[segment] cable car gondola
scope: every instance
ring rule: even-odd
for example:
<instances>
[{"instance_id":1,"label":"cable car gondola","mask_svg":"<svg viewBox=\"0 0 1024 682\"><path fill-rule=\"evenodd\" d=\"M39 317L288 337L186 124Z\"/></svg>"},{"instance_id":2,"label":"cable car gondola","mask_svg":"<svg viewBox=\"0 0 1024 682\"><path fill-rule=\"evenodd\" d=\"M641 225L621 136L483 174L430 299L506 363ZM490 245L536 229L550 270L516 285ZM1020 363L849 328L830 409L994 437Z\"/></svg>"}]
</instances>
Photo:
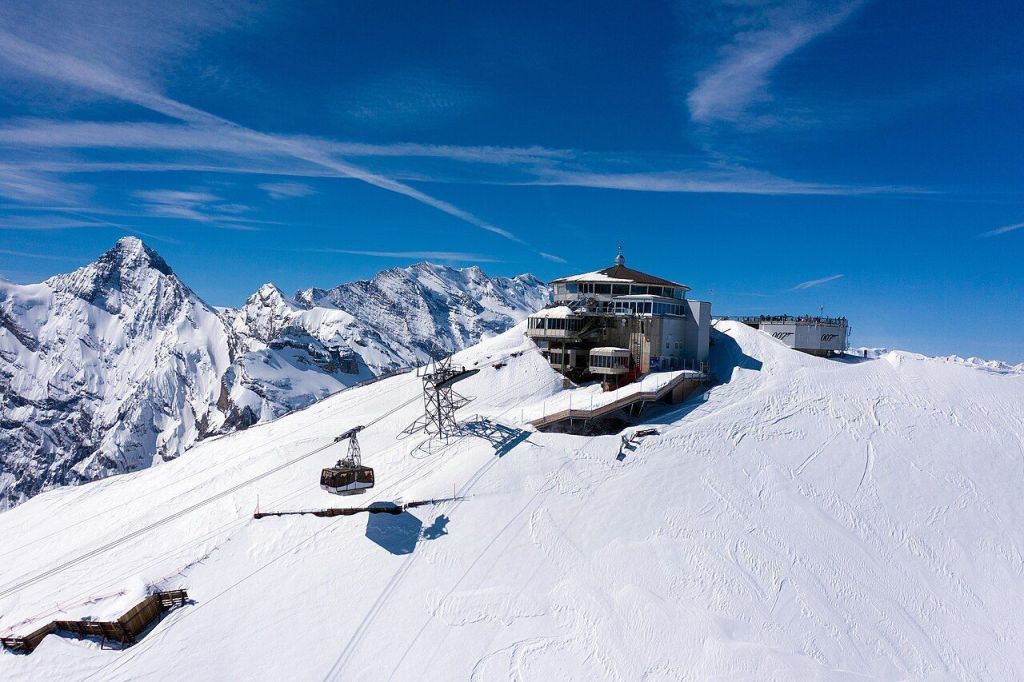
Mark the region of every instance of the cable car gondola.
<instances>
[{"instance_id":1,"label":"cable car gondola","mask_svg":"<svg viewBox=\"0 0 1024 682\"><path fill-rule=\"evenodd\" d=\"M349 449L346 457L338 461L334 467L329 467L322 470L320 482L321 488L333 494L344 495L360 494L374 486L374 469L362 465L360 449L356 434L365 427L359 426L349 430L335 438L335 442L349 440Z\"/></svg>"}]
</instances>

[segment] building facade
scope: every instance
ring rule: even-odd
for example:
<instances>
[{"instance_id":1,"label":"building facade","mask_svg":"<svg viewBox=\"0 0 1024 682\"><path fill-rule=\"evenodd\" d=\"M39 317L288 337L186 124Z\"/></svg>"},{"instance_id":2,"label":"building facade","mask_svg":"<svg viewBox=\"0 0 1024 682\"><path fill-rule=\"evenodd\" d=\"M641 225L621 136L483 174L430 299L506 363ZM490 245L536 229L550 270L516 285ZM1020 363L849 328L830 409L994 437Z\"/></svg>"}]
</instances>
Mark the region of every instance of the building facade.
<instances>
[{"instance_id":1,"label":"building facade","mask_svg":"<svg viewBox=\"0 0 1024 682\"><path fill-rule=\"evenodd\" d=\"M840 354L848 349L849 327L846 317L768 315L739 318L742 322L763 331L787 346L809 354L827 357Z\"/></svg>"},{"instance_id":2,"label":"building facade","mask_svg":"<svg viewBox=\"0 0 1024 682\"><path fill-rule=\"evenodd\" d=\"M619 253L614 266L593 272L561 278L551 281L553 304L529 317L527 334L538 343L555 369L569 376L582 379L598 377L607 384L618 385L650 372L683 369L705 370L708 357L711 320L710 302L687 299L688 286L625 267L625 258Z\"/></svg>"}]
</instances>

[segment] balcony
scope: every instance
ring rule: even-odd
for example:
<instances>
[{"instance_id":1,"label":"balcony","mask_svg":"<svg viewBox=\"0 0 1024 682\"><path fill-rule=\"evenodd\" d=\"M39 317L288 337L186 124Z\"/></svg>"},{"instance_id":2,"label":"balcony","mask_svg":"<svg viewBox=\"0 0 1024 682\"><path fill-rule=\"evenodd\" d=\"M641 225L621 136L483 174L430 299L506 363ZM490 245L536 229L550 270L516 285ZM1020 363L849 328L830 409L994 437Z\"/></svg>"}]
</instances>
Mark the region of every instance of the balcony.
<instances>
[{"instance_id":1,"label":"balcony","mask_svg":"<svg viewBox=\"0 0 1024 682\"><path fill-rule=\"evenodd\" d=\"M568 339L577 337L584 325L584 318L576 315L566 305L539 311L528 318L527 336L537 339Z\"/></svg>"},{"instance_id":2,"label":"balcony","mask_svg":"<svg viewBox=\"0 0 1024 682\"><path fill-rule=\"evenodd\" d=\"M630 351L624 348L608 347L592 348L589 355L589 370L592 374L601 375L623 375L629 373Z\"/></svg>"}]
</instances>

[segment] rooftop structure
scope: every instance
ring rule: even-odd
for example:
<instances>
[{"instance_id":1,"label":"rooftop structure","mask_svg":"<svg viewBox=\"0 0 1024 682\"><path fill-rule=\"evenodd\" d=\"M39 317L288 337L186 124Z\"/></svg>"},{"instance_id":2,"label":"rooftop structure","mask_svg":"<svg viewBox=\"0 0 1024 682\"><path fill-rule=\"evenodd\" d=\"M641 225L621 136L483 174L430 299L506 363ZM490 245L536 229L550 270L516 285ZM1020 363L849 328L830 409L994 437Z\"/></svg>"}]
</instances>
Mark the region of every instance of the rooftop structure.
<instances>
[{"instance_id":1,"label":"rooftop structure","mask_svg":"<svg viewBox=\"0 0 1024 682\"><path fill-rule=\"evenodd\" d=\"M620 251L613 266L599 270L552 280L553 305L530 316L527 333L544 349L553 367L564 374L580 378L599 376L609 386L624 384L648 372L684 369L700 369L707 361L710 330L710 303L686 299L689 286L626 267L624 257Z\"/></svg>"}]
</instances>

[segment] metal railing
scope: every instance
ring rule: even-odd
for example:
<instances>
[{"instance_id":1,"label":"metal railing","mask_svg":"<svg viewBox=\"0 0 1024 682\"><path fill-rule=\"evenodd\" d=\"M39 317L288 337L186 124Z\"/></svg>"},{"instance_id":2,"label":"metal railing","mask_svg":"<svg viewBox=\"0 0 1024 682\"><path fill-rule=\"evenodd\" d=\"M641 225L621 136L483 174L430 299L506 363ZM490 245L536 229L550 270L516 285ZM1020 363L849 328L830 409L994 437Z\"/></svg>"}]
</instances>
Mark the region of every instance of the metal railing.
<instances>
[{"instance_id":1,"label":"metal railing","mask_svg":"<svg viewBox=\"0 0 1024 682\"><path fill-rule=\"evenodd\" d=\"M785 323L808 324L820 324L836 326L846 326L848 322L847 318L843 317L813 316L794 316L785 315L743 315L737 316L719 315L713 316L717 319L722 320L735 320L746 324L757 323Z\"/></svg>"}]
</instances>

